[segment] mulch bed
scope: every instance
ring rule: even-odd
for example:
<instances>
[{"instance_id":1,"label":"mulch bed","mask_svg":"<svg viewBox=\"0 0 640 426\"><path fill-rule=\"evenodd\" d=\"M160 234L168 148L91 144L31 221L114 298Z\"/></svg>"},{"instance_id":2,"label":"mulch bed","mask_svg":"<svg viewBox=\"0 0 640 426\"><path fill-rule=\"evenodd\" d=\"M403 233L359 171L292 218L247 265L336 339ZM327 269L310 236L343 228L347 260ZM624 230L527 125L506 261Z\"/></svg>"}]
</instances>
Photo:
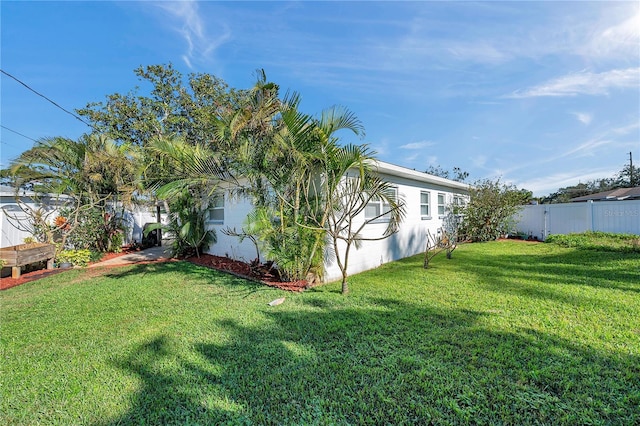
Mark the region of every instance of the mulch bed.
<instances>
[{"instance_id":1,"label":"mulch bed","mask_svg":"<svg viewBox=\"0 0 640 426\"><path fill-rule=\"evenodd\" d=\"M261 266L254 267L244 262L224 257L207 254L201 254L200 257L191 257L186 260L192 263L232 274L236 276L258 282L266 285L284 290L296 292L303 292L308 286L308 281L302 280L291 282L283 282L266 268Z\"/></svg>"},{"instance_id":2,"label":"mulch bed","mask_svg":"<svg viewBox=\"0 0 640 426\"><path fill-rule=\"evenodd\" d=\"M21 274L20 278L16 279L11 278L11 276L2 278L0 278L0 290L4 290L23 284L65 271L65 269L43 269L34 271Z\"/></svg>"},{"instance_id":3,"label":"mulch bed","mask_svg":"<svg viewBox=\"0 0 640 426\"><path fill-rule=\"evenodd\" d=\"M301 292L307 288L308 284L306 280L302 280L293 282L283 282L266 268L262 267L253 267L247 263L225 257L217 256L206 254L201 254L200 257L192 257L184 259L192 263L232 274L239 277L261 283L265 285L288 291ZM20 278L16 279L9 277L0 279L0 290L7 289L65 271L67 269L56 269L50 270L43 269L30 272L23 272ZM125 247L121 253L107 253L102 257L100 261L104 261L119 257L139 250L131 249Z\"/></svg>"},{"instance_id":4,"label":"mulch bed","mask_svg":"<svg viewBox=\"0 0 640 426\"><path fill-rule=\"evenodd\" d=\"M49 270L45 269L33 270L35 271L23 272L19 278L14 280L11 276L0 278L0 290L8 289L23 284L37 280L52 275L66 271L67 269L53 269ZM122 251L117 253L105 253L99 261L91 263L96 263L108 260L122 256L126 254L135 252L140 250L127 247L123 247Z\"/></svg>"}]
</instances>

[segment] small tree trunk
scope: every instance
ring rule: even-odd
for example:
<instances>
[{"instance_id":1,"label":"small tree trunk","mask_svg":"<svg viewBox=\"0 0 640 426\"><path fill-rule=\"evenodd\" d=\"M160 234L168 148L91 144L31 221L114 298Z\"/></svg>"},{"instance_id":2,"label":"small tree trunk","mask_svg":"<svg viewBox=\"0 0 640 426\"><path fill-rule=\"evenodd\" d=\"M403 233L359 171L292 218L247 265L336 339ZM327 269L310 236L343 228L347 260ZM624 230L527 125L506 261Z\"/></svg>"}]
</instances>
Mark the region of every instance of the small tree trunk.
<instances>
[{"instance_id":1,"label":"small tree trunk","mask_svg":"<svg viewBox=\"0 0 640 426\"><path fill-rule=\"evenodd\" d=\"M346 242L345 254L345 258L344 262L340 265L342 274L342 294L345 295L349 293L348 282L347 283L348 273L348 262L350 249L352 240L348 239ZM337 256L337 251L336 254Z\"/></svg>"},{"instance_id":2,"label":"small tree trunk","mask_svg":"<svg viewBox=\"0 0 640 426\"><path fill-rule=\"evenodd\" d=\"M437 255L441 250L440 244L441 238L434 236L427 230L427 239L425 251L425 256L423 264L423 269L428 269L429 265L431 259Z\"/></svg>"},{"instance_id":3,"label":"small tree trunk","mask_svg":"<svg viewBox=\"0 0 640 426\"><path fill-rule=\"evenodd\" d=\"M346 271L343 271L342 276L342 284L341 291L342 295L345 295L349 293L348 283L347 280L347 276Z\"/></svg>"}]
</instances>

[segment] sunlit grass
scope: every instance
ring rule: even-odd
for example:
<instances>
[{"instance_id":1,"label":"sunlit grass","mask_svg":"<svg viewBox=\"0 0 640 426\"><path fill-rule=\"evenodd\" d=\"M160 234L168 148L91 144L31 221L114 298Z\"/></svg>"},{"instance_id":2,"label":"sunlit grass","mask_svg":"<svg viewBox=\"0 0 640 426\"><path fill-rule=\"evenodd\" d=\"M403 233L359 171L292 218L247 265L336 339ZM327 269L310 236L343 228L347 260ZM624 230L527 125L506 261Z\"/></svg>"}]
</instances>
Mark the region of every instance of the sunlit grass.
<instances>
[{"instance_id":1,"label":"sunlit grass","mask_svg":"<svg viewBox=\"0 0 640 426\"><path fill-rule=\"evenodd\" d=\"M549 236L546 240L547 243L552 243L564 247L573 247L583 249L603 251L630 252L640 253L640 236L633 234L620 234L595 231L566 234L554 234Z\"/></svg>"},{"instance_id":2,"label":"sunlit grass","mask_svg":"<svg viewBox=\"0 0 640 426\"><path fill-rule=\"evenodd\" d=\"M429 270L423 270L421 255L351 277L349 297L339 295L339 284L331 284L300 294L285 293L182 262L107 270L74 270L0 293L2 322L2 377L0 419L3 424L176 424L314 424L632 424L640 422L640 259L637 254L566 249L550 244L499 242L460 246L451 260L436 256ZM286 302L276 307L266 306L269 301L285 295Z\"/></svg>"}]
</instances>

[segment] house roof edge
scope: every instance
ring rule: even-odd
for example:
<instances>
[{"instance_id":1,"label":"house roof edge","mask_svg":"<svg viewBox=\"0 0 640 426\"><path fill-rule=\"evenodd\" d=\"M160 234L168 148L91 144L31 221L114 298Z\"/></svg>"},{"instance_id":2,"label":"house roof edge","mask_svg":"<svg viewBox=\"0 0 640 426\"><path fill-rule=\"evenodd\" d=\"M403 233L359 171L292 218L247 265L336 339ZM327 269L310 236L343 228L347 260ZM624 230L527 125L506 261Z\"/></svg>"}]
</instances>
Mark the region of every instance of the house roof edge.
<instances>
[{"instance_id":1,"label":"house roof edge","mask_svg":"<svg viewBox=\"0 0 640 426\"><path fill-rule=\"evenodd\" d=\"M377 171L395 176L441 185L453 188L468 191L472 185L466 183L453 180L410 169L405 167L382 161L376 160L374 164L377 169Z\"/></svg>"}]
</instances>

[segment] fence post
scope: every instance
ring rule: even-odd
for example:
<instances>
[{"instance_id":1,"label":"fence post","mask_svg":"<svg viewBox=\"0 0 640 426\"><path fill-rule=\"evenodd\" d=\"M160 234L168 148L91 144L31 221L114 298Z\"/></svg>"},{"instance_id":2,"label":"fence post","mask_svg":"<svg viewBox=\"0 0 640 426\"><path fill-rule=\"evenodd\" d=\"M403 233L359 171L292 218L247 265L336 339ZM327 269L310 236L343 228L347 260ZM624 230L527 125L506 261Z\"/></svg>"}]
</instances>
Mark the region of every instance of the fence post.
<instances>
[{"instance_id":1,"label":"fence post","mask_svg":"<svg viewBox=\"0 0 640 426\"><path fill-rule=\"evenodd\" d=\"M542 238L543 242L547 238L549 230L549 206L545 206L544 209L544 226Z\"/></svg>"},{"instance_id":2,"label":"fence post","mask_svg":"<svg viewBox=\"0 0 640 426\"><path fill-rule=\"evenodd\" d=\"M593 200L588 200L586 204L587 204L587 210L588 208L587 215L587 219L589 231L594 231L594 227L593 208Z\"/></svg>"}]
</instances>

